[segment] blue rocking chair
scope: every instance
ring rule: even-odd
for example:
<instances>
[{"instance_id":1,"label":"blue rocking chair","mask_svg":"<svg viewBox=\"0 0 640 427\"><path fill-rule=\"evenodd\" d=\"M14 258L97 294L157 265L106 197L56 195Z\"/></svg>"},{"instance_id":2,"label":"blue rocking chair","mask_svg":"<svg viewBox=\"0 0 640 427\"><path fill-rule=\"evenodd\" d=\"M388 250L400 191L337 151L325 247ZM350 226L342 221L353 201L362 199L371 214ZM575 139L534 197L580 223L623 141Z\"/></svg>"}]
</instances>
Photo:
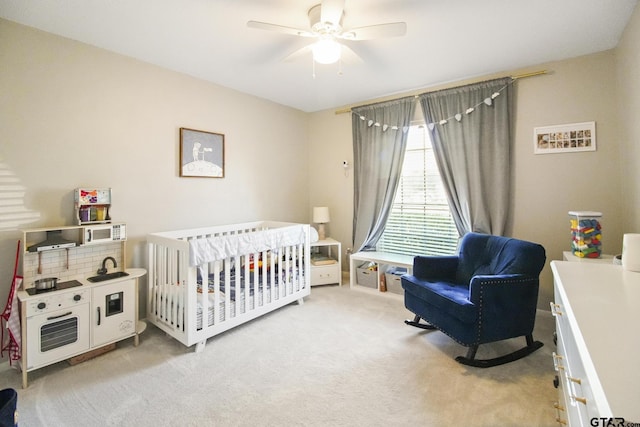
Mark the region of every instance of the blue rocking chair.
<instances>
[{"instance_id":1,"label":"blue rocking chair","mask_svg":"<svg viewBox=\"0 0 640 427\"><path fill-rule=\"evenodd\" d=\"M535 321L540 273L545 264L545 250L541 245L517 239L469 232L461 239L458 256L415 256L412 273L402 276L401 281L404 292L405 307L416 316L404 323L424 329L436 329L442 331L460 344L469 348L466 356L457 356L456 361L466 365L485 368L499 365L523 358L543 346L541 342L532 340ZM490 359L479 360L475 358L479 345L521 336L526 338L526 346L506 355Z\"/></svg>"}]
</instances>

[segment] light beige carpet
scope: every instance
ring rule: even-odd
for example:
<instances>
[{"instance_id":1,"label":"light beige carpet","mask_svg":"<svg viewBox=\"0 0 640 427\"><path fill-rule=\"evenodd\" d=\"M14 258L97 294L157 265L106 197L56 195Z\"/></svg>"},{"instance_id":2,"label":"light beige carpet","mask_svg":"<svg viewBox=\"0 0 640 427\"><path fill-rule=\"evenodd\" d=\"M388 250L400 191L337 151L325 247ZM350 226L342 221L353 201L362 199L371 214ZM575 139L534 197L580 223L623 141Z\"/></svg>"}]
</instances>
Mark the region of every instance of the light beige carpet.
<instances>
[{"instance_id":1,"label":"light beige carpet","mask_svg":"<svg viewBox=\"0 0 640 427\"><path fill-rule=\"evenodd\" d=\"M134 347L131 338L117 345L119 349L73 367L64 362L29 373L29 389L21 389L21 374L4 363L0 364L0 385L17 389L21 427L43 426L365 426L555 426L552 350L553 319L548 312L539 312L534 338L545 342L544 347L525 359L490 369L469 368L456 363L453 358L467 351L439 331L422 331L404 324L402 320L412 316L404 308L401 300L333 286L314 287L303 305L291 305L209 340L203 353L195 353L150 325L142 336L140 346ZM481 347L478 356L485 357L512 350L525 343L521 340Z\"/></svg>"}]
</instances>

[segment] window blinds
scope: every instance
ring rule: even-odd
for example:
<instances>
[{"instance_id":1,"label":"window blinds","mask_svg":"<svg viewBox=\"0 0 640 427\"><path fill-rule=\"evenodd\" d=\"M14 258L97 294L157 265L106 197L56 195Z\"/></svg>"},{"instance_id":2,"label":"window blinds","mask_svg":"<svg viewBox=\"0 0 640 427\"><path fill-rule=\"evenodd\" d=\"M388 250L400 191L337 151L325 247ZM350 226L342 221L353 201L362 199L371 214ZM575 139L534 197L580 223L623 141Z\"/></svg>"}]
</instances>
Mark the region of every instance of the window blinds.
<instances>
[{"instance_id":1,"label":"window blinds","mask_svg":"<svg viewBox=\"0 0 640 427\"><path fill-rule=\"evenodd\" d=\"M402 176L395 196L393 205L382 236L377 245L377 250L387 252L410 255L446 255L455 253L459 236L451 215L433 151L429 134L423 125L412 125L410 131L402 171Z\"/></svg>"}]
</instances>

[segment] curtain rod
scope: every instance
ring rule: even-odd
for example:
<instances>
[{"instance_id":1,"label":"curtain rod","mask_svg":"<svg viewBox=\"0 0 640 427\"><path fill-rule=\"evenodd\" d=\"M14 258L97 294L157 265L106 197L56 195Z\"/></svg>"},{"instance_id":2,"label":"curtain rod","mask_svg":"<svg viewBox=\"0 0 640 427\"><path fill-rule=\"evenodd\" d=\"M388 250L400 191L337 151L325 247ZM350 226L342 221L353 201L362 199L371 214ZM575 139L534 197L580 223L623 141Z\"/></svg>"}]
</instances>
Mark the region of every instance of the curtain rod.
<instances>
[{"instance_id":1,"label":"curtain rod","mask_svg":"<svg viewBox=\"0 0 640 427\"><path fill-rule=\"evenodd\" d=\"M514 80L532 77L547 74L547 70L539 70L537 71L510 76ZM335 113L336 115L340 114L349 113L353 110L351 109L360 105L355 105L357 106L342 108L344 109L336 110ZM399 96L400 99L407 96L411 96L411 93L403 96ZM422 89L420 93L424 93L426 89ZM413 96L418 96L418 93ZM366 103L361 105L367 105ZM455 87L454 85L450 87ZM500 77L495 77L498 78Z\"/></svg>"}]
</instances>

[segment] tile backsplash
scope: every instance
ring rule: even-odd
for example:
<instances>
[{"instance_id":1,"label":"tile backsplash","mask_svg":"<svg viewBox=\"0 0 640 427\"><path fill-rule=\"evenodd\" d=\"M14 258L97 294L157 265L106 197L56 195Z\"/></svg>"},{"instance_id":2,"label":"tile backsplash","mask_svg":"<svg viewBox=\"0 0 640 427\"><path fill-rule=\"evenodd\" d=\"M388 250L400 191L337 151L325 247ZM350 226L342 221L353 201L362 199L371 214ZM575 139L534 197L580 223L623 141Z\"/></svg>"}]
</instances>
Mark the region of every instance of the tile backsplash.
<instances>
[{"instance_id":1,"label":"tile backsplash","mask_svg":"<svg viewBox=\"0 0 640 427\"><path fill-rule=\"evenodd\" d=\"M124 269L122 244L118 242L99 245L83 246L62 250L45 251L40 253L23 253L23 273L25 288L33 287L33 281L45 277L57 277L59 281L63 281L95 275L106 257L111 256L116 259L118 265L115 269L111 261L107 262L107 267L110 272ZM38 265L41 265L42 273L38 273Z\"/></svg>"}]
</instances>

